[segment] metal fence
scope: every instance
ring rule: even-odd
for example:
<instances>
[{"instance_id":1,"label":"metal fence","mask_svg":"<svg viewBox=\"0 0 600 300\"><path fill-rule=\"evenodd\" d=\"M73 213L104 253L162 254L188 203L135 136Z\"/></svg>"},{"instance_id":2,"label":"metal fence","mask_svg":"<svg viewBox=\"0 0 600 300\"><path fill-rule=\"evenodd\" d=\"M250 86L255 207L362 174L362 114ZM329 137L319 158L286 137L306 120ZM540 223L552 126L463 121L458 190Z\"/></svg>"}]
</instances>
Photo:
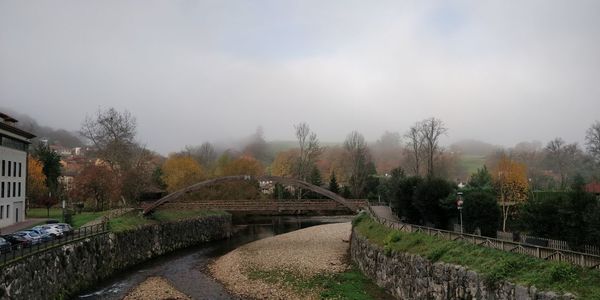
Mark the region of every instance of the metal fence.
<instances>
[{"instance_id":1,"label":"metal fence","mask_svg":"<svg viewBox=\"0 0 600 300\"><path fill-rule=\"evenodd\" d=\"M10 249L5 250L1 250L0 255L0 268L4 267L9 264L29 256L38 254L57 247L60 246L69 244L79 240L107 233L109 232L108 223L103 223L84 227L76 229L60 238L30 246L13 245Z\"/></svg>"},{"instance_id":2,"label":"metal fence","mask_svg":"<svg viewBox=\"0 0 600 300\"><path fill-rule=\"evenodd\" d=\"M428 227L408 224L380 217L376 215L369 205L366 210L377 222L389 228L411 233L419 232L448 240L461 241L476 245L509 252L523 254L542 259L562 262L566 262L586 268L591 268L600 269L600 256L591 254L572 251L555 249L516 242L463 233L444 230Z\"/></svg>"}]
</instances>

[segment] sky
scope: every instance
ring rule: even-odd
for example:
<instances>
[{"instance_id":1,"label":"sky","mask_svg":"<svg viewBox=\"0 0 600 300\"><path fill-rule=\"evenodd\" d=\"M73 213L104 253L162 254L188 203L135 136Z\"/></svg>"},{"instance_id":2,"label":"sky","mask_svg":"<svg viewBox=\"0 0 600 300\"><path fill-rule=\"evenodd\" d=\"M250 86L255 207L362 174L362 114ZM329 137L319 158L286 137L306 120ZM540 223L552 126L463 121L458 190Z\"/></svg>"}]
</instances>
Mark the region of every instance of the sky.
<instances>
[{"instance_id":1,"label":"sky","mask_svg":"<svg viewBox=\"0 0 600 300\"><path fill-rule=\"evenodd\" d=\"M78 131L85 116L110 107L130 111L138 120L138 141L162 154L207 141L215 142L249 136L261 125L268 140L294 140L293 125L305 120L323 141L342 141L350 131L358 130L369 140L376 140L385 130L403 133L415 122L432 116L442 119L449 129L447 142L465 139L477 139L502 146L533 140L545 142L559 136L570 142L583 142L586 130L600 115L600 1L351 1L282 1L187 1L116 0L110 1L0 1L0 106L33 116L40 124Z\"/></svg>"}]
</instances>

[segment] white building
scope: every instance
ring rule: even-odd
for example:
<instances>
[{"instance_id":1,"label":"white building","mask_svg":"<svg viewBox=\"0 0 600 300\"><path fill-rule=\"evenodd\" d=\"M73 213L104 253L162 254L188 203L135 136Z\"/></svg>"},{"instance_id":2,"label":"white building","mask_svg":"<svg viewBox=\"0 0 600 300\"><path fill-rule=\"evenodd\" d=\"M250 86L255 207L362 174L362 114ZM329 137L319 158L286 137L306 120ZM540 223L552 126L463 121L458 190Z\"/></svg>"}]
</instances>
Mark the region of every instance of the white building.
<instances>
[{"instance_id":1,"label":"white building","mask_svg":"<svg viewBox=\"0 0 600 300\"><path fill-rule=\"evenodd\" d=\"M0 113L0 228L8 226L24 220L25 212L25 208L27 168L27 153L30 140L36 136L13 126L18 121L6 114Z\"/></svg>"}]
</instances>

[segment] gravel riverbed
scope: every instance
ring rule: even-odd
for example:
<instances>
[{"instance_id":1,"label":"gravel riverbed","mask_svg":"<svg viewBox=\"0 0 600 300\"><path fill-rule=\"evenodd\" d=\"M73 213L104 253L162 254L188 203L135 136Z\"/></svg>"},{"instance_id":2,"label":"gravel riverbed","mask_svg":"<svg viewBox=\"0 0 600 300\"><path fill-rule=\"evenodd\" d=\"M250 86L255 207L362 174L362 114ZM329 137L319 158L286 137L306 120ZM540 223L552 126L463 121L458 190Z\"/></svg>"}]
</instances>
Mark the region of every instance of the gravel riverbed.
<instances>
[{"instance_id":1,"label":"gravel riverbed","mask_svg":"<svg viewBox=\"0 0 600 300\"><path fill-rule=\"evenodd\" d=\"M347 269L346 257L348 252L351 229L351 223L339 223L311 227L256 241L238 248L214 261L209 267L211 274L222 283L233 293L238 295L242 298L259 299L313 299L318 298L318 291L300 294L289 287L282 284L269 283L259 278L250 278L249 273L253 271L283 271L287 274L294 274L294 276L309 277L319 274L341 272Z\"/></svg>"}]
</instances>

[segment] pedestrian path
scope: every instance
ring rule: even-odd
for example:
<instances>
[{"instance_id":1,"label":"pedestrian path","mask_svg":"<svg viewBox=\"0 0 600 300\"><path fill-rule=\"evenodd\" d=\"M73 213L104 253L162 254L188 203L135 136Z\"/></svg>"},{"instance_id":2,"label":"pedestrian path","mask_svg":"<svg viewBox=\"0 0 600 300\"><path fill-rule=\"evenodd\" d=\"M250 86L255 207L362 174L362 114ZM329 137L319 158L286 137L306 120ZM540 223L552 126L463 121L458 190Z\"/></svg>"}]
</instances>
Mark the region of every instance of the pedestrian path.
<instances>
[{"instance_id":1,"label":"pedestrian path","mask_svg":"<svg viewBox=\"0 0 600 300\"><path fill-rule=\"evenodd\" d=\"M0 229L0 234L4 235L7 234L11 234L18 231L25 229L30 228L38 224L43 223L49 219L43 218L29 218L31 219L26 219L25 221L6 227Z\"/></svg>"},{"instance_id":2,"label":"pedestrian path","mask_svg":"<svg viewBox=\"0 0 600 300\"><path fill-rule=\"evenodd\" d=\"M375 214L380 218L384 218L388 220L396 221L400 221L396 215L394 214L389 206L371 206L372 209Z\"/></svg>"}]
</instances>

